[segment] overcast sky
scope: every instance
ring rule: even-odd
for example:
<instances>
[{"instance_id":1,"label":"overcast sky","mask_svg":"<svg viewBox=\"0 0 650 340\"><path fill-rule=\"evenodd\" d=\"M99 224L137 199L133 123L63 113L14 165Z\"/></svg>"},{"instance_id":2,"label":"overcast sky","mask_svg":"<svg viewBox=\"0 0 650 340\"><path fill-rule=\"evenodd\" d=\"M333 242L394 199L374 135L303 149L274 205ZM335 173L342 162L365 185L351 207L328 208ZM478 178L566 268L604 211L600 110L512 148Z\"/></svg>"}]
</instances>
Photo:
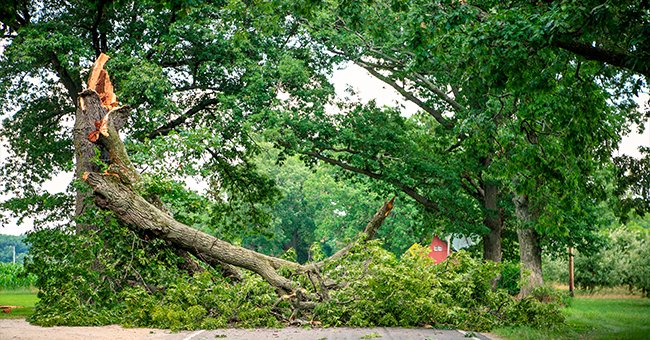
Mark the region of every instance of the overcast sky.
<instances>
[{"instance_id":1,"label":"overcast sky","mask_svg":"<svg viewBox=\"0 0 650 340\"><path fill-rule=\"evenodd\" d=\"M350 86L354 89L357 98L365 102L375 99L379 106L391 106L402 105L404 114L412 114L418 111L417 106L410 102L406 102L394 89L373 77L363 69L355 65L350 64L346 67L335 71L332 78L338 95L342 97L347 95L345 90ZM635 131L624 137L616 155L626 154L637 157L641 156L638 150L639 145L650 146L650 124L645 125L649 128L641 135ZM52 193L64 191L72 179L72 173L61 173L45 184L44 188ZM0 234L6 234L19 235L32 229L32 221L26 219L22 225L16 225L15 220L0 228ZM0 161L7 161L6 145L0 140ZM639 99L639 103L648 104L649 98L648 93L643 93ZM0 201L9 197L0 195ZM0 53L2 53L2 46L0 46Z\"/></svg>"}]
</instances>

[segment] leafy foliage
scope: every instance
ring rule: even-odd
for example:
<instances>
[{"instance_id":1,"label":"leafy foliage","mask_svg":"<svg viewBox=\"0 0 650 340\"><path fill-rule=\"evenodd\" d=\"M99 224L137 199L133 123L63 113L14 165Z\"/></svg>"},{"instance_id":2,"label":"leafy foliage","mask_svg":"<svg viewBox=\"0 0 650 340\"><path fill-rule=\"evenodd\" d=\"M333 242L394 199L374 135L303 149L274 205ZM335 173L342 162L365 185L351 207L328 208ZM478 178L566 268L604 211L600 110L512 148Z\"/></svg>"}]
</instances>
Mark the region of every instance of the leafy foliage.
<instances>
[{"instance_id":1,"label":"leafy foliage","mask_svg":"<svg viewBox=\"0 0 650 340\"><path fill-rule=\"evenodd\" d=\"M637 289L647 296L649 291L648 280L650 269L647 261L647 257L650 251L650 235L646 229L635 226L636 222L630 222L629 226L621 226L603 231L603 240L600 247L594 251L586 253L576 253L575 258L575 283L585 289L592 291L599 288L621 286L625 286L632 290ZM548 279L558 282L567 282L567 263L566 259L557 258L553 259L549 258L545 266Z\"/></svg>"},{"instance_id":2,"label":"leafy foliage","mask_svg":"<svg viewBox=\"0 0 650 340\"><path fill-rule=\"evenodd\" d=\"M28 236L34 250L25 267L38 276L39 300L30 321L42 325L99 325L117 323L129 326L170 328L176 330L233 327L278 327L286 324L293 312L292 306L277 295L273 287L256 275L245 272L242 282L232 282L213 270L206 270L191 277L176 265L181 261L157 240L144 241L126 228L108 222L102 230L75 234L56 229L36 231ZM319 302L312 314L304 310L302 317L319 321L325 326L417 326L430 325L479 330L487 330L499 325L527 324L541 326L554 325L562 321L557 305L541 303L534 299L514 300L505 290L491 291L491 281L500 270L496 263L481 263L461 251L442 264L436 266L424 255L428 248L414 245L400 258L382 248L378 240L366 245L356 245L348 255L327 265L322 274L334 279L339 287L330 291L330 300ZM298 281L309 291L312 287L305 277Z\"/></svg>"},{"instance_id":3,"label":"leafy foliage","mask_svg":"<svg viewBox=\"0 0 650 340\"><path fill-rule=\"evenodd\" d=\"M357 247L343 262L330 265L329 272L340 280L349 284L339 290L332 292L332 300L319 305L314 312L327 326L415 326L432 325L438 327L453 327L476 330L488 330L495 326L515 323L547 326L561 322L562 317L556 306L542 304L533 299L514 300L505 290L491 290L491 281L499 271L499 265L492 262L481 263L462 251L455 253L443 263L436 265L426 255L430 249L415 244L399 259L375 243L364 249Z\"/></svg>"}]
</instances>

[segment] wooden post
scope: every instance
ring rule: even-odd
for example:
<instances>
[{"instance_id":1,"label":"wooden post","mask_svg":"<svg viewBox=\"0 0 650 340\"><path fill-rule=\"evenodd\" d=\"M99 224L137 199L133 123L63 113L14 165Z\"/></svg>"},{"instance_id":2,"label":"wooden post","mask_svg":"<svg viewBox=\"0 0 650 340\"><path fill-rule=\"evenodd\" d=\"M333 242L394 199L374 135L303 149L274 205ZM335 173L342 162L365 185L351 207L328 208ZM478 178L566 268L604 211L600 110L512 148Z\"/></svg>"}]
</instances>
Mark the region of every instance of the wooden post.
<instances>
[{"instance_id":1,"label":"wooden post","mask_svg":"<svg viewBox=\"0 0 650 340\"><path fill-rule=\"evenodd\" d=\"M573 250L570 246L568 250L569 254L569 286L570 296L574 297L574 259Z\"/></svg>"}]
</instances>

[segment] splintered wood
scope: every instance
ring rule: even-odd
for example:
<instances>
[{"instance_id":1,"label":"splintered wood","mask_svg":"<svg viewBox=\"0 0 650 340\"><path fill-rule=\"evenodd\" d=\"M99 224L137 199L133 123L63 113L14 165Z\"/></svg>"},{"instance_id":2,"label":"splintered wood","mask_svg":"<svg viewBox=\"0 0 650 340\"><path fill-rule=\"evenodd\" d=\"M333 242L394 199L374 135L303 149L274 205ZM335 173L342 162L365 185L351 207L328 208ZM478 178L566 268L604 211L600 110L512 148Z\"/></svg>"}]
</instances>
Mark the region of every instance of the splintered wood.
<instances>
[{"instance_id":1,"label":"splintered wood","mask_svg":"<svg viewBox=\"0 0 650 340\"><path fill-rule=\"evenodd\" d=\"M110 57L103 53L102 52L95 62L90 76L88 82L88 88L94 90L99 95L102 107L104 107L108 112L101 120L95 121L96 130L92 132L88 135L88 139L92 142L96 142L99 138L100 134L108 137L108 119L110 112L118 106L117 99L113 91L113 87L108 73L104 68L104 66ZM85 109L84 101L81 99L81 110Z\"/></svg>"},{"instance_id":2,"label":"splintered wood","mask_svg":"<svg viewBox=\"0 0 650 340\"><path fill-rule=\"evenodd\" d=\"M386 207L386 212L384 213L384 217L387 217L390 213L394 206L394 201L396 197L395 195L387 204Z\"/></svg>"},{"instance_id":3,"label":"splintered wood","mask_svg":"<svg viewBox=\"0 0 650 340\"><path fill-rule=\"evenodd\" d=\"M116 95L114 93L113 87L108 74L104 67L109 58L105 53L101 53L94 64L88 83L88 88L95 90L99 95L101 100L102 106L109 111L118 106Z\"/></svg>"}]
</instances>

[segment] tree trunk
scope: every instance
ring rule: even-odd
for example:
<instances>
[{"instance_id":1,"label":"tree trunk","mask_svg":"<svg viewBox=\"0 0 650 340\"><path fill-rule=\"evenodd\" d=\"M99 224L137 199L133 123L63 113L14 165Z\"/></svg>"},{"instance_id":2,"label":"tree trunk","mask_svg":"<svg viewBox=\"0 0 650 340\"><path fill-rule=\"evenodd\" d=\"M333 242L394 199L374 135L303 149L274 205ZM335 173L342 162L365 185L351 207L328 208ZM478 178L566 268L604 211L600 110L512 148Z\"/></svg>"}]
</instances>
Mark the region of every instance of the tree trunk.
<instances>
[{"instance_id":1,"label":"tree trunk","mask_svg":"<svg viewBox=\"0 0 650 340\"><path fill-rule=\"evenodd\" d=\"M83 107L79 104L75 116L75 123L73 133L73 138L75 153L76 168L75 171L75 178L80 179L85 172L101 172L100 166L97 163L92 161L95 157L95 151L96 147L87 137L90 133L96 130L95 121L101 120L106 111L102 108L98 96L96 100L90 99L85 101L80 95L80 103L87 105ZM92 203L91 197L93 193L89 190L85 190L79 187L76 194L75 211L75 217L81 216ZM77 222L77 230L91 228L91 226Z\"/></svg>"},{"instance_id":2,"label":"tree trunk","mask_svg":"<svg viewBox=\"0 0 650 340\"><path fill-rule=\"evenodd\" d=\"M117 105L116 98L108 74L104 69L104 64L109 60L108 56L102 53L94 64L88 83L89 89L73 96L78 100L73 133L73 141L75 149L75 178L80 179L85 172L101 172L102 162L109 163L109 156L106 148L98 148L89 137L92 133L98 129L98 125L107 114L109 109L114 109ZM79 188L76 195L75 212L76 217L81 216L92 203L91 199L92 193L84 188ZM117 134L125 122L127 110L112 110L112 126ZM94 226L81 223L77 223L77 230L93 228ZM99 150L99 160L96 154Z\"/></svg>"},{"instance_id":3,"label":"tree trunk","mask_svg":"<svg viewBox=\"0 0 650 340\"><path fill-rule=\"evenodd\" d=\"M494 184L485 184L484 187L483 203L486 210L486 215L483 222L485 226L489 228L490 232L482 237L483 241L484 259L495 262L501 262L502 258L501 235L503 228L503 215L501 210L498 206L498 187Z\"/></svg>"},{"instance_id":4,"label":"tree trunk","mask_svg":"<svg viewBox=\"0 0 650 340\"><path fill-rule=\"evenodd\" d=\"M534 289L543 285L542 268L542 250L540 244L539 235L534 228L534 224L536 219L536 214L534 210L530 208L528 196L524 195L516 195L513 199L515 206L515 213L521 224L517 232L520 250L521 272L521 288L519 296L524 297L528 296Z\"/></svg>"}]
</instances>

